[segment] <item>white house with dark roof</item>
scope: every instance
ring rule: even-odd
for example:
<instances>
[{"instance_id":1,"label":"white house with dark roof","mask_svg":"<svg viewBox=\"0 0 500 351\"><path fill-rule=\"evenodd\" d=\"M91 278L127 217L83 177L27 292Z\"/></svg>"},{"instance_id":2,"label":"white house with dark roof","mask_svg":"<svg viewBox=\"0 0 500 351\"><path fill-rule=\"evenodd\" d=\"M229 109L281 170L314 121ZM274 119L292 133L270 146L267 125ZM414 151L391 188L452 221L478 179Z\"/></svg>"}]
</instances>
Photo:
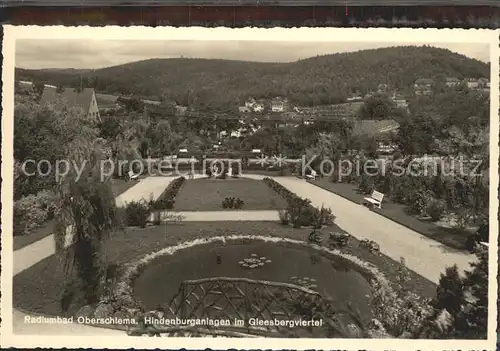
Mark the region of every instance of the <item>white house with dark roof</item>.
<instances>
[{"instance_id":1,"label":"white house with dark roof","mask_svg":"<svg viewBox=\"0 0 500 351\"><path fill-rule=\"evenodd\" d=\"M469 89L477 89L479 87L480 83L478 79L474 78L465 78L465 80L464 80L466 84Z\"/></svg>"},{"instance_id":2,"label":"white house with dark roof","mask_svg":"<svg viewBox=\"0 0 500 351\"><path fill-rule=\"evenodd\" d=\"M415 81L414 86L414 91L416 95L428 95L432 94L432 90L434 85L434 80L429 78L420 78Z\"/></svg>"},{"instance_id":3,"label":"white house with dark roof","mask_svg":"<svg viewBox=\"0 0 500 351\"><path fill-rule=\"evenodd\" d=\"M71 88L64 89L59 93L56 86L45 85L43 93L40 101L40 105L57 101L58 99L62 99L66 103L69 108L74 107L82 108L87 117L97 122L101 120L95 92L93 88L86 88L81 91Z\"/></svg>"},{"instance_id":4,"label":"white house with dark roof","mask_svg":"<svg viewBox=\"0 0 500 351\"><path fill-rule=\"evenodd\" d=\"M287 102L285 99L278 97L271 101L271 108L272 112L284 112L285 110L285 105Z\"/></svg>"},{"instance_id":5,"label":"white house with dark roof","mask_svg":"<svg viewBox=\"0 0 500 351\"><path fill-rule=\"evenodd\" d=\"M448 87L456 87L461 85L461 81L458 78L454 77L446 77L445 80L445 85Z\"/></svg>"}]
</instances>

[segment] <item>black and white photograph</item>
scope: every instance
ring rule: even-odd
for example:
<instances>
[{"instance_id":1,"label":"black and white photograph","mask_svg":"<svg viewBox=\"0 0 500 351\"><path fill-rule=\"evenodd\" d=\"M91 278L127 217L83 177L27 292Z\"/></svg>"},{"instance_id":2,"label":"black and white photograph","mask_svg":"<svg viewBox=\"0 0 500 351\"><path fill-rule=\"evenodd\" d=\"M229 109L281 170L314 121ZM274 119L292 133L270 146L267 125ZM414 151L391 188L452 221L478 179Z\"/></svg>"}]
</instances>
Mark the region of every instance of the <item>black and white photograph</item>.
<instances>
[{"instance_id":1,"label":"black and white photograph","mask_svg":"<svg viewBox=\"0 0 500 351\"><path fill-rule=\"evenodd\" d=\"M6 27L3 70L2 165L2 334L8 347L187 347L238 347L328 349L333 338L344 348L438 349L494 347L496 341L498 136L498 33L484 30L320 29L212 29L194 28L74 27L62 32L55 27Z\"/></svg>"}]
</instances>

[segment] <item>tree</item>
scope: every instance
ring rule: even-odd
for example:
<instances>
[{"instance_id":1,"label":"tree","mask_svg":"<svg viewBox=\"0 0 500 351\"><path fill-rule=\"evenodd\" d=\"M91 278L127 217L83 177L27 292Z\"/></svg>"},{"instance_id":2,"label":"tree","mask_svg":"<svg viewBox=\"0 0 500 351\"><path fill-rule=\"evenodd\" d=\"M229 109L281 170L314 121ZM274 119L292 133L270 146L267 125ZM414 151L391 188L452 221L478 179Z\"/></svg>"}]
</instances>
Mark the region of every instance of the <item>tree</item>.
<instances>
[{"instance_id":1,"label":"tree","mask_svg":"<svg viewBox=\"0 0 500 351\"><path fill-rule=\"evenodd\" d=\"M103 118L101 122L99 123L98 127L100 131L100 136L105 139L110 141L116 139L121 130L121 119L115 116L108 116L104 118Z\"/></svg>"},{"instance_id":2,"label":"tree","mask_svg":"<svg viewBox=\"0 0 500 351\"><path fill-rule=\"evenodd\" d=\"M487 338L488 312L488 249L479 249L476 253L478 261L471 263L471 270L465 272L465 276L459 276L456 267L447 268L445 274L441 275L436 297L433 303L434 313L424 321L413 337L422 338L440 338L483 339ZM444 314L446 321L442 322Z\"/></svg>"},{"instance_id":3,"label":"tree","mask_svg":"<svg viewBox=\"0 0 500 351\"><path fill-rule=\"evenodd\" d=\"M33 87L34 93L39 97L41 97L43 93L45 86L44 82L34 82Z\"/></svg>"},{"instance_id":4,"label":"tree","mask_svg":"<svg viewBox=\"0 0 500 351\"><path fill-rule=\"evenodd\" d=\"M464 284L461 278L456 265L452 267L447 267L444 274L442 272L437 289L435 301L433 303L434 308L439 311L446 309L450 314L455 315L459 313L464 303Z\"/></svg>"},{"instance_id":5,"label":"tree","mask_svg":"<svg viewBox=\"0 0 500 351\"><path fill-rule=\"evenodd\" d=\"M365 99L363 104L362 104L358 113L361 119L379 120L386 119L390 119L392 116L392 112L395 108L394 104L387 96L378 94L380 95L373 95Z\"/></svg>"},{"instance_id":6,"label":"tree","mask_svg":"<svg viewBox=\"0 0 500 351\"><path fill-rule=\"evenodd\" d=\"M468 298L468 305L464 312L465 323L460 323L457 327L457 336L461 335L476 339L487 338L488 314L488 250L481 249L477 251L478 261L471 263L472 270L466 272L464 280L464 286L470 294Z\"/></svg>"},{"instance_id":7,"label":"tree","mask_svg":"<svg viewBox=\"0 0 500 351\"><path fill-rule=\"evenodd\" d=\"M413 115L405 118L400 122L400 126L398 132L394 137L394 142L397 144L403 155L421 155L427 153L432 153L437 149L436 142L437 136L439 136L441 131L441 125L439 117L430 111L420 111Z\"/></svg>"},{"instance_id":8,"label":"tree","mask_svg":"<svg viewBox=\"0 0 500 351\"><path fill-rule=\"evenodd\" d=\"M118 226L118 217L114 197L109 179L103 182L100 178L101 176L100 161L102 157L96 150L90 157L82 178L78 180L74 170L69 173L58 187L58 194L61 198L60 209L56 216L55 237L57 250L65 252L64 261L67 278L62 300L62 308L67 309L70 298L74 293L74 288L82 289L86 304L98 303L99 295L102 290L101 285L106 266L103 255L102 249L106 239L112 230ZM72 244L64 251L64 244L69 236ZM75 155L78 159L89 150L81 150L81 155ZM73 271L75 269L77 281L73 280Z\"/></svg>"},{"instance_id":9,"label":"tree","mask_svg":"<svg viewBox=\"0 0 500 351\"><path fill-rule=\"evenodd\" d=\"M83 114L82 110L77 108L68 109L63 101L59 100L52 103L40 106L30 101L16 105L14 112L14 158L22 163L28 160L40 161L46 159L53 167L57 160L66 160L66 149L60 145L67 145L80 134L82 126L88 123L85 119L78 120ZM49 169L48 163L40 163L42 173L52 171L47 177L21 175L18 179L20 183L24 184L22 191L17 193L21 196L34 194L44 189L49 189L55 185L54 169ZM30 173L34 171L32 164L28 164L27 168Z\"/></svg>"},{"instance_id":10,"label":"tree","mask_svg":"<svg viewBox=\"0 0 500 351\"><path fill-rule=\"evenodd\" d=\"M156 126L154 133L153 144L155 149L159 154L164 155L170 155L173 151L174 144L177 139L176 135L172 131L170 124L167 120L161 120Z\"/></svg>"},{"instance_id":11,"label":"tree","mask_svg":"<svg viewBox=\"0 0 500 351\"><path fill-rule=\"evenodd\" d=\"M70 160L85 170L79 177L74 167L70 167L69 173L57 184L56 189L60 199L55 216L56 221L54 237L57 251L61 253L64 261L67 278L61 303L63 310L67 310L75 289L81 289L88 304L96 303L99 297L101 277L105 265L103 261L101 248L105 239L111 230L117 226L118 220L114 197L109 179L101 180L101 160L106 159L98 129L89 123L81 109L66 109L64 105L57 104L49 107L57 117L53 122L53 129L64 143L64 159Z\"/></svg>"}]
</instances>

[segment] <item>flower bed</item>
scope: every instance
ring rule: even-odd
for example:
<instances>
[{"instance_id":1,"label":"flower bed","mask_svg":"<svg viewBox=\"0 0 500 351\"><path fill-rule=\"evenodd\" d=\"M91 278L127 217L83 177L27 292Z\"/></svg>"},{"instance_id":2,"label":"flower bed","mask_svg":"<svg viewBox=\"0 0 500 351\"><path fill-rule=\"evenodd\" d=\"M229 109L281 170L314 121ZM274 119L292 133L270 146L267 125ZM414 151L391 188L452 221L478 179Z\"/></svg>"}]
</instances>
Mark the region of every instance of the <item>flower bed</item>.
<instances>
[{"instance_id":1,"label":"flower bed","mask_svg":"<svg viewBox=\"0 0 500 351\"><path fill-rule=\"evenodd\" d=\"M165 190L153 204L153 210L160 210L173 209L175 202L175 198L185 181L185 177L182 176L173 180L172 180Z\"/></svg>"}]
</instances>

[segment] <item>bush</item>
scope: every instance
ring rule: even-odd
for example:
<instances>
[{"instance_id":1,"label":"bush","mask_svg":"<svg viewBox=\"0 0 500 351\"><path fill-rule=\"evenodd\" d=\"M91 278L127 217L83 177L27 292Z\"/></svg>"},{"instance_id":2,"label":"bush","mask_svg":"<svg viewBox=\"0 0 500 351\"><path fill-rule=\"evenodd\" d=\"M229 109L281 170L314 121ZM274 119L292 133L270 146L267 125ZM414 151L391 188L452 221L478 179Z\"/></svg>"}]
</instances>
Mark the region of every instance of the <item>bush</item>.
<instances>
[{"instance_id":1,"label":"bush","mask_svg":"<svg viewBox=\"0 0 500 351\"><path fill-rule=\"evenodd\" d=\"M281 210L277 213L279 214L280 222L280 223L284 225L288 225L289 223L289 214L287 210Z\"/></svg>"},{"instance_id":2,"label":"bush","mask_svg":"<svg viewBox=\"0 0 500 351\"><path fill-rule=\"evenodd\" d=\"M33 230L41 226L48 218L48 211L37 196L33 195L24 197L14 203L13 214L13 227L14 235L24 235L28 234Z\"/></svg>"},{"instance_id":3,"label":"bush","mask_svg":"<svg viewBox=\"0 0 500 351\"><path fill-rule=\"evenodd\" d=\"M308 241L312 244L321 245L323 241L323 234L319 231L314 230L309 234L308 239Z\"/></svg>"},{"instance_id":4,"label":"bush","mask_svg":"<svg viewBox=\"0 0 500 351\"><path fill-rule=\"evenodd\" d=\"M147 222L149 219L151 212L151 208L146 202L142 201L138 201L136 202L134 201L127 204L125 209L126 223L129 226L137 226L142 228L146 227Z\"/></svg>"},{"instance_id":5,"label":"bush","mask_svg":"<svg viewBox=\"0 0 500 351\"><path fill-rule=\"evenodd\" d=\"M175 179L171 181L171 182L157 200L153 202L152 207L153 210L160 210L173 209L175 202L175 198L185 181L185 177L181 176L181 177Z\"/></svg>"},{"instance_id":6,"label":"bush","mask_svg":"<svg viewBox=\"0 0 500 351\"><path fill-rule=\"evenodd\" d=\"M430 197L427 191L423 190L417 190L410 194L410 195L407 201L409 202L408 212L411 214L419 215L424 214L427 207L430 201Z\"/></svg>"},{"instance_id":7,"label":"bush","mask_svg":"<svg viewBox=\"0 0 500 351\"><path fill-rule=\"evenodd\" d=\"M231 197L227 197L223 200L222 205L222 207L226 209L240 209L243 207L244 201L239 198Z\"/></svg>"},{"instance_id":8,"label":"bush","mask_svg":"<svg viewBox=\"0 0 500 351\"><path fill-rule=\"evenodd\" d=\"M433 221L437 221L441 219L443 216L445 212L446 208L446 202L443 200L439 199L435 199L430 201L425 210L426 214L430 216Z\"/></svg>"},{"instance_id":9,"label":"bush","mask_svg":"<svg viewBox=\"0 0 500 351\"><path fill-rule=\"evenodd\" d=\"M285 199L288 205L287 210L289 222L290 220L295 228L298 228L302 226L313 226L320 229L323 225L332 225L335 218L330 209L323 208L319 209L311 205L311 200L301 198L271 178L264 178L264 182L276 192Z\"/></svg>"},{"instance_id":10,"label":"bush","mask_svg":"<svg viewBox=\"0 0 500 351\"><path fill-rule=\"evenodd\" d=\"M375 184L375 180L373 176L370 176L363 173L360 178L359 189L362 194L370 194L373 192Z\"/></svg>"},{"instance_id":11,"label":"bush","mask_svg":"<svg viewBox=\"0 0 500 351\"><path fill-rule=\"evenodd\" d=\"M333 214L330 208L324 208L323 205L320 209L319 213L320 215L320 227L324 226L328 226L333 225L336 217Z\"/></svg>"},{"instance_id":12,"label":"bush","mask_svg":"<svg viewBox=\"0 0 500 351\"><path fill-rule=\"evenodd\" d=\"M46 190L42 190L44 191L39 192L36 196L42 209L46 211L47 213L47 220L49 220L53 219L57 208L58 196L53 192Z\"/></svg>"}]
</instances>

